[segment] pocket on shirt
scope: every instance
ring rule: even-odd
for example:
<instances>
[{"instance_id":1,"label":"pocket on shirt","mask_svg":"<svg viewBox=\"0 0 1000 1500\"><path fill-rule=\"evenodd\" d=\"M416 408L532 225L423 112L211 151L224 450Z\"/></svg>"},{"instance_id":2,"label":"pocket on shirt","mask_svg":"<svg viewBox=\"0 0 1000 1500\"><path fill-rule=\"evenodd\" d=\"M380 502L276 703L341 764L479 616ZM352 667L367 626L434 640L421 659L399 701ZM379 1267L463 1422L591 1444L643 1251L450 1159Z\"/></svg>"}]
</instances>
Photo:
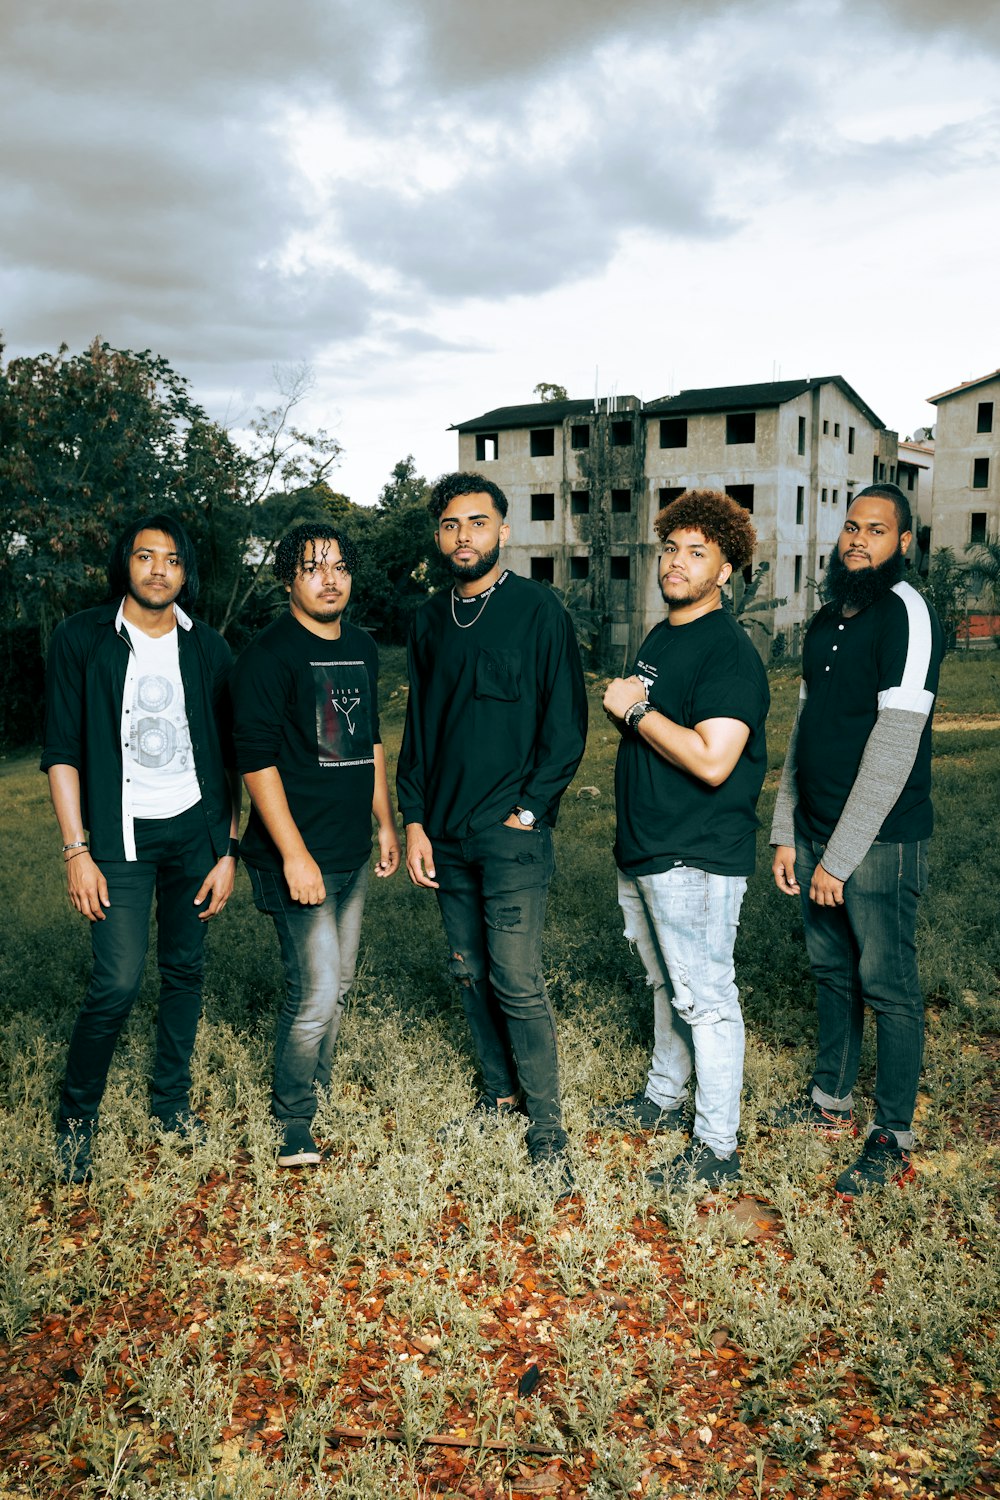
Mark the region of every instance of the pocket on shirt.
<instances>
[{"instance_id":1,"label":"pocket on shirt","mask_svg":"<svg viewBox=\"0 0 1000 1500\"><path fill-rule=\"evenodd\" d=\"M520 678L521 670L521 651L498 648L484 648L480 652L476 665L475 680L475 697L510 702L519 701L521 694Z\"/></svg>"}]
</instances>

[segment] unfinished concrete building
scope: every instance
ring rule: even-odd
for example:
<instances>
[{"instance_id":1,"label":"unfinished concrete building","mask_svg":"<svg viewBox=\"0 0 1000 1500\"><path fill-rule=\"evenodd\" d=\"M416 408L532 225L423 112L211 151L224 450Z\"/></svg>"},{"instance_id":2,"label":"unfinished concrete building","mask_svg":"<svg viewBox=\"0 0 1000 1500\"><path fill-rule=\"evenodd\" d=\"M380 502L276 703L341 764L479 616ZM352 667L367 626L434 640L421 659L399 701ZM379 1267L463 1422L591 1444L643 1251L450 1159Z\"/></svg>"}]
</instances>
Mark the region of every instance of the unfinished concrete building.
<instances>
[{"instance_id":1,"label":"unfinished concrete building","mask_svg":"<svg viewBox=\"0 0 1000 1500\"><path fill-rule=\"evenodd\" d=\"M657 578L658 545L651 525L658 509L692 486L724 489L752 513L759 538L755 562L769 564L757 598L787 601L755 619L752 636L765 657L777 638L781 649L797 654L803 627L817 606L816 589L853 493L876 477L896 479L896 438L841 376L691 390L644 404L631 395L607 401L569 400L499 408L457 425L460 468L478 470L496 481L511 499L509 564L517 571L584 594L601 622L601 646L607 660L629 659L650 627L664 616Z\"/></svg>"}]
</instances>

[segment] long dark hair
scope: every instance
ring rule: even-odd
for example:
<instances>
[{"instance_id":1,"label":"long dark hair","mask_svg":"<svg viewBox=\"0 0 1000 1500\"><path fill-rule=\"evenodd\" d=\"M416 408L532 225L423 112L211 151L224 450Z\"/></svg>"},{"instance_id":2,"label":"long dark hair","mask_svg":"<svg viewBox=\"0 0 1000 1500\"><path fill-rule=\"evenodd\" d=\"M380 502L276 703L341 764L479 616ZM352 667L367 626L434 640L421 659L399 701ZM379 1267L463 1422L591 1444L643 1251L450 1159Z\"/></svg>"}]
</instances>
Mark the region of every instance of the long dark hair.
<instances>
[{"instance_id":1,"label":"long dark hair","mask_svg":"<svg viewBox=\"0 0 1000 1500\"><path fill-rule=\"evenodd\" d=\"M193 545L184 527L177 518L163 513L158 513L142 517L133 522L112 546L108 563L108 588L109 598L121 597L128 592L130 560L138 534L144 530L156 530L169 536L184 569L185 581L177 601L184 610L193 608L198 597L199 580L197 560Z\"/></svg>"}]
</instances>

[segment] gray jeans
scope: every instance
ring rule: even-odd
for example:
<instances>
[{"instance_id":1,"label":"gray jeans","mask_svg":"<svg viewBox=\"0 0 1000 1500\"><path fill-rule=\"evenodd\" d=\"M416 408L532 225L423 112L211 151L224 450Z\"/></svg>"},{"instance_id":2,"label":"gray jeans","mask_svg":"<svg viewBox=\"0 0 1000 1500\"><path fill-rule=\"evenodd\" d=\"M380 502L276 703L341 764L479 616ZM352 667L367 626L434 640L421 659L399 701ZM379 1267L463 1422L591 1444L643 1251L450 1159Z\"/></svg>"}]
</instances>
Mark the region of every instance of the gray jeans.
<instances>
[{"instance_id":1,"label":"gray jeans","mask_svg":"<svg viewBox=\"0 0 1000 1500\"><path fill-rule=\"evenodd\" d=\"M279 1120L311 1122L317 1108L315 1088L329 1086L335 1046L347 994L354 980L369 868L367 862L355 871L322 871L327 895L321 905L307 906L292 899L282 873L248 866L256 907L272 917L277 933L285 972L286 996L277 1024L271 1113Z\"/></svg>"}]
</instances>

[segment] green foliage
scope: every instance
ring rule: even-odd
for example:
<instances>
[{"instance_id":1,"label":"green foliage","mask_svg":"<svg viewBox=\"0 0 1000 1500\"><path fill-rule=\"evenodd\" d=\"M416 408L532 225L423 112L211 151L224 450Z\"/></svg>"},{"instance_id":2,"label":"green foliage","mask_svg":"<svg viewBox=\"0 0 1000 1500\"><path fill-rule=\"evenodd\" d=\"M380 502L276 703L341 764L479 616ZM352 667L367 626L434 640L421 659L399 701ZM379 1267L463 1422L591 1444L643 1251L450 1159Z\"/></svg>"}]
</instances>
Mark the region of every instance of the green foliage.
<instances>
[{"instance_id":1,"label":"green foliage","mask_svg":"<svg viewBox=\"0 0 1000 1500\"><path fill-rule=\"evenodd\" d=\"M448 584L448 575L433 542L433 523L426 508L431 488L426 479L416 473L413 456L409 455L396 463L375 507L351 505L342 508L342 522L360 550L360 563L353 579L351 618L374 634L380 643L403 643L413 613L435 588Z\"/></svg>"},{"instance_id":2,"label":"green foliage","mask_svg":"<svg viewBox=\"0 0 1000 1500\"><path fill-rule=\"evenodd\" d=\"M911 577L914 583L929 600L938 616L944 633L946 648L952 649L956 643L958 627L964 616L969 595L970 571L958 563L951 548L939 548L933 554L926 575Z\"/></svg>"},{"instance_id":3,"label":"green foliage","mask_svg":"<svg viewBox=\"0 0 1000 1500\"><path fill-rule=\"evenodd\" d=\"M541 402L564 401L568 399L567 388L559 384L547 382L541 382L533 388L533 392Z\"/></svg>"},{"instance_id":4,"label":"green foliage","mask_svg":"<svg viewBox=\"0 0 1000 1500\"><path fill-rule=\"evenodd\" d=\"M970 588L979 594L982 603L994 614L1000 607L1000 537L990 535L984 543L969 543L965 550L971 557L972 561L968 571Z\"/></svg>"}]
</instances>

